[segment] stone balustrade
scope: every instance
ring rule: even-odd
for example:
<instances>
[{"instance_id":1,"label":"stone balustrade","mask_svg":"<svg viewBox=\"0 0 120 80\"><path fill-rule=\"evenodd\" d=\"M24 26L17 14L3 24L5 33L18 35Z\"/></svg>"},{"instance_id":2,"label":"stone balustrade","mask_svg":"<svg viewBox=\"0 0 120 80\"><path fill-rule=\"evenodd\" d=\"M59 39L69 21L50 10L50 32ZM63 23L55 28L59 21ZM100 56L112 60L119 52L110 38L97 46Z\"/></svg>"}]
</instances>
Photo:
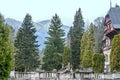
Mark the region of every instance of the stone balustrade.
<instances>
[{"instance_id":1,"label":"stone balustrade","mask_svg":"<svg viewBox=\"0 0 120 80\"><path fill-rule=\"evenodd\" d=\"M69 73L65 73L51 72L47 72L43 71L45 72L11 72L11 79L10 80L82 80L86 79L95 80L120 80L120 73L115 72L117 73L88 73L90 72L84 73L86 72L82 73L84 72L80 73L75 73L76 78L74 79L73 78L73 74L68 72Z\"/></svg>"}]
</instances>

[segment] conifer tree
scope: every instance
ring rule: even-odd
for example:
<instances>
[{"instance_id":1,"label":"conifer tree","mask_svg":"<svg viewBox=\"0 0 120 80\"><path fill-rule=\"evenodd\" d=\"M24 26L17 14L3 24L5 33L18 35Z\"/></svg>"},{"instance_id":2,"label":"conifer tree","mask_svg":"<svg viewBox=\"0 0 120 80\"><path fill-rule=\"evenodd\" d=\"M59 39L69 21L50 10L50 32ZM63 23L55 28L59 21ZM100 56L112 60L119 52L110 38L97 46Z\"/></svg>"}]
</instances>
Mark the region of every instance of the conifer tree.
<instances>
[{"instance_id":1,"label":"conifer tree","mask_svg":"<svg viewBox=\"0 0 120 80\"><path fill-rule=\"evenodd\" d=\"M100 54L94 54L92 58L92 65L93 71L97 73L101 73L104 72L104 67L105 57L103 53L98 53Z\"/></svg>"},{"instance_id":2,"label":"conifer tree","mask_svg":"<svg viewBox=\"0 0 120 80\"><path fill-rule=\"evenodd\" d=\"M82 43L80 43L82 36L82 35L84 31L84 23L83 18L81 13L81 9L79 8L77 12L76 10L76 13L74 17L73 27L70 29L71 45L70 49L71 53L71 62L73 69L74 70L78 68L79 68L80 62L80 44Z\"/></svg>"},{"instance_id":3,"label":"conifer tree","mask_svg":"<svg viewBox=\"0 0 120 80\"><path fill-rule=\"evenodd\" d=\"M0 80L7 80L8 78L9 76L10 78L10 74L12 66L13 55L12 54L12 47L10 42L10 38L11 32L10 25L9 27L6 23L5 25L3 17L0 13Z\"/></svg>"},{"instance_id":4,"label":"conifer tree","mask_svg":"<svg viewBox=\"0 0 120 80\"><path fill-rule=\"evenodd\" d=\"M64 34L64 30L61 29L62 25L61 21L58 15L56 13L51 20L51 22L50 27L48 32L49 36L48 38L47 36L47 41L45 42L46 46L44 53L43 62L44 64L42 66L43 69L47 71L51 71L51 70L55 69L59 70L62 66L62 56L61 56L64 50L64 37L63 39Z\"/></svg>"},{"instance_id":5,"label":"conifer tree","mask_svg":"<svg viewBox=\"0 0 120 80\"><path fill-rule=\"evenodd\" d=\"M62 62L64 66L64 67L68 65L70 62L70 49L68 47L64 47L64 51L62 55Z\"/></svg>"},{"instance_id":6,"label":"conifer tree","mask_svg":"<svg viewBox=\"0 0 120 80\"><path fill-rule=\"evenodd\" d=\"M115 35L112 41L112 46L110 56L110 66L111 72L116 71L120 71L120 44L119 46L120 42L120 34L116 35Z\"/></svg>"},{"instance_id":7,"label":"conifer tree","mask_svg":"<svg viewBox=\"0 0 120 80\"><path fill-rule=\"evenodd\" d=\"M39 55L39 51L38 49L39 45L38 45L36 40L37 36L35 34L36 30L32 22L32 18L31 15L27 14L26 15L23 21L22 26L18 31L17 36L15 42L15 44L14 44L18 51L18 52L15 57L15 69L18 71L26 71L24 72L28 71L32 71L36 69L39 65L40 64Z\"/></svg>"},{"instance_id":8,"label":"conifer tree","mask_svg":"<svg viewBox=\"0 0 120 80\"><path fill-rule=\"evenodd\" d=\"M85 33L84 31L81 41L81 46L80 44L81 50L80 63L81 63L80 66L81 67L85 66L83 65L84 63L84 61L83 61L86 48L87 44L88 36L88 29Z\"/></svg>"},{"instance_id":9,"label":"conifer tree","mask_svg":"<svg viewBox=\"0 0 120 80\"><path fill-rule=\"evenodd\" d=\"M81 63L82 67L88 68L92 68L92 59L93 55L95 52L95 36L94 27L93 23L91 23L89 29L84 33L81 41L82 41L81 44L81 58L82 56Z\"/></svg>"}]
</instances>

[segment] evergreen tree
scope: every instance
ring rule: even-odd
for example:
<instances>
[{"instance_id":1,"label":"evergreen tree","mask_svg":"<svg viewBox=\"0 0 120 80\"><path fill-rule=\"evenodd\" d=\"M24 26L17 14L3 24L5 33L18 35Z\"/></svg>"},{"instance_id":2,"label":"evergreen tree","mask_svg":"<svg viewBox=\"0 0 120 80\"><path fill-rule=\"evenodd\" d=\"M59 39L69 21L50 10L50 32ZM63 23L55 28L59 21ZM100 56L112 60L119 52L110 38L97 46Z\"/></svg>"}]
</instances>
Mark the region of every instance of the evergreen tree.
<instances>
[{"instance_id":1,"label":"evergreen tree","mask_svg":"<svg viewBox=\"0 0 120 80\"><path fill-rule=\"evenodd\" d=\"M68 47L64 47L64 51L62 55L62 62L64 66L64 67L68 65L69 62L70 64L70 49Z\"/></svg>"},{"instance_id":2,"label":"evergreen tree","mask_svg":"<svg viewBox=\"0 0 120 80\"><path fill-rule=\"evenodd\" d=\"M62 56L61 56L64 50L64 39L63 38L64 34L64 30L61 29L62 25L61 21L58 15L56 13L51 20L51 22L50 27L48 32L49 36L48 38L47 36L47 41L45 42L46 46L44 53L43 62L44 64L42 66L43 69L47 71L51 71L51 70L55 69L59 70L62 66Z\"/></svg>"},{"instance_id":3,"label":"evergreen tree","mask_svg":"<svg viewBox=\"0 0 120 80\"><path fill-rule=\"evenodd\" d=\"M88 31L86 31L85 33L84 31L81 41L81 46L80 44L81 50L80 63L81 63L80 66L81 67L85 66L83 64L85 63L83 61L86 48L88 37Z\"/></svg>"},{"instance_id":4,"label":"evergreen tree","mask_svg":"<svg viewBox=\"0 0 120 80\"><path fill-rule=\"evenodd\" d=\"M116 71L120 71L120 44L119 46L120 42L120 34L116 35L115 35L112 41L112 46L110 56L110 66L111 72Z\"/></svg>"},{"instance_id":5,"label":"evergreen tree","mask_svg":"<svg viewBox=\"0 0 120 80\"><path fill-rule=\"evenodd\" d=\"M80 44L82 43L80 43L82 36L82 35L84 31L84 23L83 18L81 13L81 9L79 8L74 17L73 27L70 29L71 45L70 49L71 51L71 62L73 69L74 70L78 68L79 68L80 60Z\"/></svg>"},{"instance_id":6,"label":"evergreen tree","mask_svg":"<svg viewBox=\"0 0 120 80\"><path fill-rule=\"evenodd\" d=\"M94 27L93 23L91 23L89 28L83 35L81 42L81 59L82 57L81 63L82 67L88 68L92 67L92 58L95 51L95 38L94 34L95 36Z\"/></svg>"},{"instance_id":7,"label":"evergreen tree","mask_svg":"<svg viewBox=\"0 0 120 80\"><path fill-rule=\"evenodd\" d=\"M11 32L10 25L9 27L6 23L5 25L3 17L0 13L0 80L7 80L10 75L11 70L12 66L12 57L13 59L12 52L12 47L10 41L10 36Z\"/></svg>"},{"instance_id":8,"label":"evergreen tree","mask_svg":"<svg viewBox=\"0 0 120 80\"><path fill-rule=\"evenodd\" d=\"M104 72L104 67L105 57L103 53L98 53L100 54L94 54L92 60L93 67L93 71L97 73L101 73Z\"/></svg>"},{"instance_id":9,"label":"evergreen tree","mask_svg":"<svg viewBox=\"0 0 120 80\"><path fill-rule=\"evenodd\" d=\"M30 71L34 70L38 67L40 63L39 56L39 51L38 49L39 45L38 45L36 40L37 36L35 34L36 30L33 25L32 20L32 19L31 15L27 14L26 15L23 21L22 26L18 31L17 36L15 42L15 44L14 44L18 51L18 52L15 57L15 69L18 71L23 71L27 72L25 71Z\"/></svg>"}]
</instances>

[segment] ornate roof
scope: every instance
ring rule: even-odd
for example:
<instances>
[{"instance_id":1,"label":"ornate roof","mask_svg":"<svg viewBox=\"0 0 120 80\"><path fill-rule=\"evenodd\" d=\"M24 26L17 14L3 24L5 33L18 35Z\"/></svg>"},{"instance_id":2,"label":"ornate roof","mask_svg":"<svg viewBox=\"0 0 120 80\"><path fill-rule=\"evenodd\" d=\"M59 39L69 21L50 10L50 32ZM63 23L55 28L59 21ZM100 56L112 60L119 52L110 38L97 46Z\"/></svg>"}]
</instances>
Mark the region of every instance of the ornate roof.
<instances>
[{"instance_id":1,"label":"ornate roof","mask_svg":"<svg viewBox=\"0 0 120 80\"><path fill-rule=\"evenodd\" d=\"M116 8L110 8L110 9L107 15L106 16L106 17L109 16L111 20L114 27L115 28L120 28L120 8L118 7L114 7Z\"/></svg>"}]
</instances>

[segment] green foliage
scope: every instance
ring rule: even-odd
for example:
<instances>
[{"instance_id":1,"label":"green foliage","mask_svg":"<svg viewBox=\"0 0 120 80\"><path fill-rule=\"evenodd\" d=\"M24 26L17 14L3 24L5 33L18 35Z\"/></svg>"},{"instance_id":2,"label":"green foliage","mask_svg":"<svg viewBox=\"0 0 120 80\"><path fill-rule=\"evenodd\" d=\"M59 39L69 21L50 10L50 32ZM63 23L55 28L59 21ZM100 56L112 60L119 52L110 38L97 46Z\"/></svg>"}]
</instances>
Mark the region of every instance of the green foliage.
<instances>
[{"instance_id":1,"label":"green foliage","mask_svg":"<svg viewBox=\"0 0 120 80\"><path fill-rule=\"evenodd\" d=\"M116 71L120 71L120 44L119 46L120 42L120 34L116 35L115 35L112 41L112 46L110 56L110 66L111 72Z\"/></svg>"},{"instance_id":2,"label":"green foliage","mask_svg":"<svg viewBox=\"0 0 120 80\"><path fill-rule=\"evenodd\" d=\"M9 26L4 23L3 17L0 13L0 80L8 80L6 79L10 76L10 72L12 67L12 57L13 59L12 52L12 47L10 41L10 37L11 31L10 26Z\"/></svg>"},{"instance_id":3,"label":"green foliage","mask_svg":"<svg viewBox=\"0 0 120 80\"><path fill-rule=\"evenodd\" d=\"M64 51L62 55L62 62L65 67L66 65L67 67L68 63L70 63L70 49L68 47L64 47Z\"/></svg>"},{"instance_id":4,"label":"green foliage","mask_svg":"<svg viewBox=\"0 0 120 80\"><path fill-rule=\"evenodd\" d=\"M34 70L39 66L40 62L39 51L38 49L39 45L37 45L37 41L36 40L37 36L35 36L35 33L36 31L33 25L32 21L32 17L28 14L27 14L24 19L22 25L22 26L18 31L17 36L15 42L15 44L14 44L17 49L17 54L15 56L15 69L18 71L32 71Z\"/></svg>"},{"instance_id":5,"label":"green foliage","mask_svg":"<svg viewBox=\"0 0 120 80\"><path fill-rule=\"evenodd\" d=\"M51 48L55 48L52 46L46 46L44 53L43 62L45 63L42 64L42 68L47 71L53 70L54 66L54 62L53 58L54 54L54 50Z\"/></svg>"},{"instance_id":6,"label":"green foliage","mask_svg":"<svg viewBox=\"0 0 120 80\"><path fill-rule=\"evenodd\" d=\"M87 68L93 67L92 66L92 58L93 54L91 50L86 50L84 56L83 54L82 67Z\"/></svg>"},{"instance_id":7,"label":"green foliage","mask_svg":"<svg viewBox=\"0 0 120 80\"><path fill-rule=\"evenodd\" d=\"M46 46L44 53L43 62L44 62L42 66L43 69L47 71L51 71L51 70L55 69L59 70L62 66L62 56L61 56L64 50L64 39L63 38L64 34L64 30L61 29L62 25L61 21L58 15L56 13L51 20L51 22L50 27L48 32L49 36L48 38L47 36L47 41L45 42Z\"/></svg>"},{"instance_id":8,"label":"green foliage","mask_svg":"<svg viewBox=\"0 0 120 80\"><path fill-rule=\"evenodd\" d=\"M79 68L80 60L80 44L82 43L80 43L82 36L82 35L84 31L84 23L83 18L81 13L81 9L79 7L79 9L76 13L74 17L73 27L71 28L69 33L70 33L71 40L71 44L70 48L71 52L71 62L73 69L74 70L78 68Z\"/></svg>"},{"instance_id":9,"label":"green foliage","mask_svg":"<svg viewBox=\"0 0 120 80\"><path fill-rule=\"evenodd\" d=\"M84 56L87 43L88 37L88 31L86 31L85 33L84 31L81 41L81 46L80 44L81 50L80 62L81 64L80 65L81 67L85 65L82 64L84 64L83 60Z\"/></svg>"},{"instance_id":10,"label":"green foliage","mask_svg":"<svg viewBox=\"0 0 120 80\"><path fill-rule=\"evenodd\" d=\"M97 73L100 73L104 72L104 66L105 58L103 53L98 53L100 54L94 54L92 59L93 67L93 71Z\"/></svg>"},{"instance_id":11,"label":"green foliage","mask_svg":"<svg viewBox=\"0 0 120 80\"><path fill-rule=\"evenodd\" d=\"M81 66L87 68L93 67L92 66L92 57L94 52L95 46L95 35L94 37L95 33L94 30L94 26L91 22L89 29L85 32L84 33L81 40L81 57L80 55L81 61Z\"/></svg>"}]
</instances>

